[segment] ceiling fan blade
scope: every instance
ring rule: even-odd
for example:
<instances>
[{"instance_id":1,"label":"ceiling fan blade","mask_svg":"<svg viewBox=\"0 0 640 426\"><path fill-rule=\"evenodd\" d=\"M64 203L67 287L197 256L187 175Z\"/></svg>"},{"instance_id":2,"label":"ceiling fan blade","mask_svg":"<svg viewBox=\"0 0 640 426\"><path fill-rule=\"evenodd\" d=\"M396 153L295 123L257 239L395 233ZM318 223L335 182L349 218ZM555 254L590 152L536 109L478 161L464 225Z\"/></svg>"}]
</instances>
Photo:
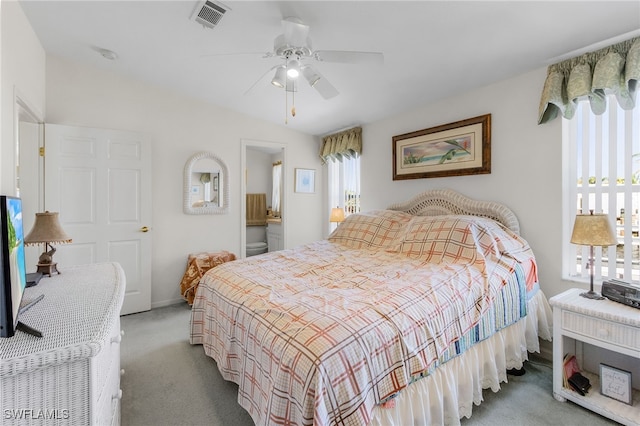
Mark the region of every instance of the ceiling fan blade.
<instances>
[{"instance_id":1,"label":"ceiling fan blade","mask_svg":"<svg viewBox=\"0 0 640 426\"><path fill-rule=\"evenodd\" d=\"M284 40L289 46L294 46L298 47L306 45L309 31L309 26L304 24L297 18L290 17L283 20L282 21Z\"/></svg>"},{"instance_id":2,"label":"ceiling fan blade","mask_svg":"<svg viewBox=\"0 0 640 426\"><path fill-rule=\"evenodd\" d=\"M312 70L314 74L316 74L318 78L312 86L324 99L331 99L339 94L338 90L324 77L318 71ZM305 67L309 69L311 67Z\"/></svg>"},{"instance_id":3,"label":"ceiling fan blade","mask_svg":"<svg viewBox=\"0 0 640 426\"><path fill-rule=\"evenodd\" d=\"M249 55L254 56L260 56L263 58L267 58L272 57L274 56L273 52L267 52L261 51L263 52L236 52L222 53L204 54L199 56L203 58L212 57L235 56Z\"/></svg>"},{"instance_id":4,"label":"ceiling fan blade","mask_svg":"<svg viewBox=\"0 0 640 426\"><path fill-rule=\"evenodd\" d=\"M349 51L322 50L318 51L315 51L313 55L318 61L357 64L362 64L381 65L384 61L384 55L379 52L369 52Z\"/></svg>"},{"instance_id":5,"label":"ceiling fan blade","mask_svg":"<svg viewBox=\"0 0 640 426\"><path fill-rule=\"evenodd\" d=\"M255 86L269 73L277 68L278 68L279 65L277 65L272 67L263 73L249 88L245 91L243 95L247 95L250 91L252 91Z\"/></svg>"}]
</instances>

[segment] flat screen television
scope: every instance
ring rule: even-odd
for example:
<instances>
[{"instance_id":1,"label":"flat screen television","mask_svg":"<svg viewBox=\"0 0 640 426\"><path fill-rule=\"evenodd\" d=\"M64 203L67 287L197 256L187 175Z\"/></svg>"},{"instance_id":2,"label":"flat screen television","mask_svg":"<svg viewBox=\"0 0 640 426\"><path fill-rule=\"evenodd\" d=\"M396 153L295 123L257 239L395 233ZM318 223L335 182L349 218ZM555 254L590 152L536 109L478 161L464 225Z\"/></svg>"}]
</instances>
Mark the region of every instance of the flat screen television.
<instances>
[{"instance_id":1,"label":"flat screen television","mask_svg":"<svg viewBox=\"0 0 640 426\"><path fill-rule=\"evenodd\" d=\"M18 317L23 296L26 285L26 277L23 224L22 217L22 203L20 198L8 196L0 196L0 337L9 337L13 336L18 325Z\"/></svg>"}]
</instances>

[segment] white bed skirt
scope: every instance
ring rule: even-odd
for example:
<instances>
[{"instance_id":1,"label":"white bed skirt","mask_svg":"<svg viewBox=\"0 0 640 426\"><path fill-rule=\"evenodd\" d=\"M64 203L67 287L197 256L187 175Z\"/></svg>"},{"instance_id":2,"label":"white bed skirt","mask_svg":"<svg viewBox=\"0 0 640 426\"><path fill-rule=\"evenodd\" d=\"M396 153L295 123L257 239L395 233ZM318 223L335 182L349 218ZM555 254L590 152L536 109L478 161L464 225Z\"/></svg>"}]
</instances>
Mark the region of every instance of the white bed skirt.
<instances>
[{"instance_id":1,"label":"white bed skirt","mask_svg":"<svg viewBox=\"0 0 640 426\"><path fill-rule=\"evenodd\" d=\"M376 406L369 426L383 426L428 425L436 424L459 425L462 417L471 417L473 404L479 405L482 400L482 390L490 388L494 392L499 391L501 382L507 382L507 369L522 368L524 361L528 359L528 352L539 352L539 338L551 341L552 335L552 311L542 291L538 291L528 302L527 315L524 319L498 332L490 338L475 345L459 356L442 365L431 375L412 384L395 398L395 406L387 408Z\"/></svg>"}]
</instances>

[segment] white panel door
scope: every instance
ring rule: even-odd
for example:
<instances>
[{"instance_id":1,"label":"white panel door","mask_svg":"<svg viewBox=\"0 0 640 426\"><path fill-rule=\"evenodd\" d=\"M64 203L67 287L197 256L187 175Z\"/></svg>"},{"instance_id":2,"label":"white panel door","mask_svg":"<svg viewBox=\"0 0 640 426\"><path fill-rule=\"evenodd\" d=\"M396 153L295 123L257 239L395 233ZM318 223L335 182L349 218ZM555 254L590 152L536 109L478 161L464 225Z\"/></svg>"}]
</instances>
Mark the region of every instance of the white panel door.
<instances>
[{"instance_id":1,"label":"white panel door","mask_svg":"<svg viewBox=\"0 0 640 426\"><path fill-rule=\"evenodd\" d=\"M65 266L111 261L120 262L125 272L127 284L121 315L150 310L151 293L151 147L146 135L123 131L45 124L45 210L59 212L59 219L64 230L74 241L69 245L57 245L57 251L54 257L62 274Z\"/></svg>"},{"instance_id":2,"label":"white panel door","mask_svg":"<svg viewBox=\"0 0 640 426\"><path fill-rule=\"evenodd\" d=\"M18 190L17 195L22 199L23 215L23 226L25 235L32 229L35 219L35 213L43 211L44 201L43 189L44 171L43 158L39 155L42 128L40 124L20 120L18 133L19 137L18 150L19 154L18 159ZM26 272L36 272L38 259L43 250L43 246L25 246Z\"/></svg>"}]
</instances>

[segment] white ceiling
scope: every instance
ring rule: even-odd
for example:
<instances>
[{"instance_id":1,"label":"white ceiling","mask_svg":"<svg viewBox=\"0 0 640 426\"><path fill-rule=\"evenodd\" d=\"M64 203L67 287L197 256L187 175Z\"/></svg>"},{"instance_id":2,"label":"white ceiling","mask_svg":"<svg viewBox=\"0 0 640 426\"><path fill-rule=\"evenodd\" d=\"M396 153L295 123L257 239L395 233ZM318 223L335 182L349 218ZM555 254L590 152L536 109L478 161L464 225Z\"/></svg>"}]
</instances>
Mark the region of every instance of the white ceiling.
<instances>
[{"instance_id":1,"label":"white ceiling","mask_svg":"<svg viewBox=\"0 0 640 426\"><path fill-rule=\"evenodd\" d=\"M383 52L384 65L376 66L314 62L314 66L341 94L327 101L306 84L301 85L295 99L297 116L289 117L287 126L312 135L319 135L392 116L433 101L546 66L568 53L626 34L637 36L640 29L640 1L379 1L223 1L230 9L214 29L206 29L190 19L199 1L43 1L21 0L22 7L47 53L119 73L278 124L285 125L285 92L269 84L273 73L267 71L282 61L277 58L263 58L264 53L273 51L273 39L281 33L281 19L295 16L309 26L314 49ZM109 61L96 52L96 48L110 49L118 54L118 60Z\"/></svg>"}]
</instances>

